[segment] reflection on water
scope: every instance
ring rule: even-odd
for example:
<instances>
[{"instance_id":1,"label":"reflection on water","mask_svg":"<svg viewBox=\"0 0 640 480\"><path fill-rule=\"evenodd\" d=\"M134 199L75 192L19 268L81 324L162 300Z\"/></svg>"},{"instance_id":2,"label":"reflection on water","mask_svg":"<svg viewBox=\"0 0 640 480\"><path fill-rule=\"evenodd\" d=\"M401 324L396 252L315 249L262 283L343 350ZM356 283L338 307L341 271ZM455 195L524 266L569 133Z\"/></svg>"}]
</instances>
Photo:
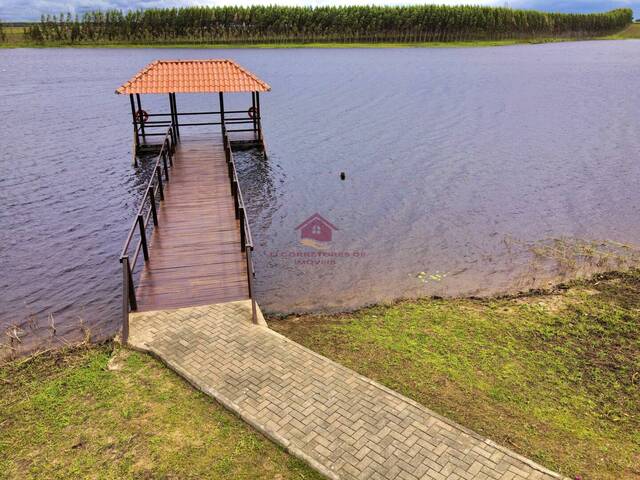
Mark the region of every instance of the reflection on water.
<instances>
[{"instance_id":1,"label":"reflection on water","mask_svg":"<svg viewBox=\"0 0 640 480\"><path fill-rule=\"evenodd\" d=\"M262 99L269 160L248 152L237 155L255 243L256 289L260 305L269 312L347 309L374 302L423 295L480 295L538 286L554 279L635 261L634 243L639 236L637 180L640 172L638 122L640 95L634 85L640 73L638 41L571 43L479 49L197 50L20 49L0 51L0 109L4 142L0 153L1 331L17 325L32 338L105 337L115 332L121 303L118 254L141 195L146 174L132 170L128 98L114 95L113 90L146 63L157 58L232 57L271 83L273 90ZM302 245L297 225L316 212L336 226L331 242L319 250ZM204 109L213 97L178 95L179 108ZM146 111L158 112L165 98L144 98ZM230 108L245 108L246 97L229 98ZM27 340L18 330L12 344Z\"/></svg>"}]
</instances>

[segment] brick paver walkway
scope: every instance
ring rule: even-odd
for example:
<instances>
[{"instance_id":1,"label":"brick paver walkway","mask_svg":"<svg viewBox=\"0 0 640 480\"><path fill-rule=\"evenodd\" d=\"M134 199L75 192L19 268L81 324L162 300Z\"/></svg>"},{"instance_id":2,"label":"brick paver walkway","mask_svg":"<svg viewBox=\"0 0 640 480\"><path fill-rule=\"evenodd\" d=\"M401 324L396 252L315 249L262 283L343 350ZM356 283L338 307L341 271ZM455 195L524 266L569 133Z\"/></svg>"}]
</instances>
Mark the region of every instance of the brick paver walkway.
<instances>
[{"instance_id":1,"label":"brick paver walkway","mask_svg":"<svg viewBox=\"0 0 640 480\"><path fill-rule=\"evenodd\" d=\"M225 304L168 311L134 313L130 320L130 342L134 347L153 352L194 385L243 418L247 422L328 477L334 479L502 479L556 479L562 477L460 426L387 388L301 346L264 326L252 324L249 302L234 302Z\"/></svg>"}]
</instances>

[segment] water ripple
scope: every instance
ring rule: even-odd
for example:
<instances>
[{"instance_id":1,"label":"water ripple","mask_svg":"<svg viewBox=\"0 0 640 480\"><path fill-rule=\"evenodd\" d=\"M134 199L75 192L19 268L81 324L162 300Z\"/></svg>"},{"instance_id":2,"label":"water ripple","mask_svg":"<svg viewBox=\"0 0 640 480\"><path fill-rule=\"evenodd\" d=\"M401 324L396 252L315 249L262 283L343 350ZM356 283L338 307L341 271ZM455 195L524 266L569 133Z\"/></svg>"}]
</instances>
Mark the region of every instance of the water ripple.
<instances>
[{"instance_id":1,"label":"water ripple","mask_svg":"<svg viewBox=\"0 0 640 480\"><path fill-rule=\"evenodd\" d=\"M274 89L262 99L269 160L247 152L237 156L256 245L256 288L261 306L268 311L340 310L406 296L489 293L538 284L549 278L548 272L532 272L529 242L563 236L631 243L640 235L638 177L640 95L634 86L640 73L638 42L623 42L590 42L480 49L228 50L123 50L93 49L0 50L3 89L0 106L3 123L3 148L0 154L0 288L0 330L19 324L44 343L55 325L57 335L78 338L81 324L97 337L113 334L118 324L120 304L119 251L141 197L149 168L132 169L128 99L112 94L116 86L155 58L232 57L267 80ZM337 226L330 251L365 253L326 265L302 265L277 253L303 251L295 226L317 211ZM179 95L179 108L190 109L216 103L210 97ZM146 110L166 108L161 96L145 99ZM230 94L229 108L247 108L247 98Z\"/></svg>"}]
</instances>

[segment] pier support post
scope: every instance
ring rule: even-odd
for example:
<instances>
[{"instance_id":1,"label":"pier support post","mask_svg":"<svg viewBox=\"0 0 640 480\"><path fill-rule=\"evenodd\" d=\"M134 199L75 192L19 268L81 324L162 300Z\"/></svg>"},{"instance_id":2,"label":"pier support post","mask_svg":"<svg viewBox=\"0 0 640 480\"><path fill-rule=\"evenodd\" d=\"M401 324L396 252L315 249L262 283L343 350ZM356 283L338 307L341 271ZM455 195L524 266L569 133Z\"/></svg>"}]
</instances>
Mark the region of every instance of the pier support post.
<instances>
[{"instance_id":1,"label":"pier support post","mask_svg":"<svg viewBox=\"0 0 640 480\"><path fill-rule=\"evenodd\" d=\"M251 246L246 248L247 272L248 278L247 276L249 296L251 300L252 308L252 320L254 324L258 324L257 320L256 303L254 296L253 287L253 264L251 256L252 254L253 246Z\"/></svg>"},{"instance_id":2,"label":"pier support post","mask_svg":"<svg viewBox=\"0 0 640 480\"><path fill-rule=\"evenodd\" d=\"M150 206L152 214L153 223L156 228L158 224L158 220L156 204L154 190L153 186L149 186L148 195L149 193L150 202ZM159 176L158 178L160 183L161 181L161 177ZM158 172L159 168L156 172L157 174Z\"/></svg>"},{"instance_id":3,"label":"pier support post","mask_svg":"<svg viewBox=\"0 0 640 480\"><path fill-rule=\"evenodd\" d=\"M176 140L179 139L180 135L179 122L179 118L177 108L176 96L175 93L169 93L170 97L172 110L173 112L173 116L175 120L175 126Z\"/></svg>"},{"instance_id":4,"label":"pier support post","mask_svg":"<svg viewBox=\"0 0 640 480\"><path fill-rule=\"evenodd\" d=\"M258 139L262 141L261 117L260 99L259 92L256 92L255 96L256 100L256 112L258 131Z\"/></svg>"},{"instance_id":5,"label":"pier support post","mask_svg":"<svg viewBox=\"0 0 640 480\"><path fill-rule=\"evenodd\" d=\"M256 106L256 93L258 92L251 92L252 98L252 110L254 113L252 120L254 137L254 141L257 137L257 120L258 114Z\"/></svg>"},{"instance_id":6,"label":"pier support post","mask_svg":"<svg viewBox=\"0 0 640 480\"><path fill-rule=\"evenodd\" d=\"M133 126L134 135L133 138L133 166L137 166L137 159L138 147L140 142L139 137L138 127L136 117L136 112L134 98L133 94L129 94L130 100Z\"/></svg>"},{"instance_id":7,"label":"pier support post","mask_svg":"<svg viewBox=\"0 0 640 480\"><path fill-rule=\"evenodd\" d=\"M143 140L146 144L145 128L144 125L144 121L141 117L140 120L140 128L142 135ZM139 94L136 94L136 98L138 110L140 113L142 110L141 103L141 99Z\"/></svg>"},{"instance_id":8,"label":"pier support post","mask_svg":"<svg viewBox=\"0 0 640 480\"><path fill-rule=\"evenodd\" d=\"M219 107L221 123L221 129L223 136L226 134L225 118L224 103L224 96L222 92L219 92Z\"/></svg>"},{"instance_id":9,"label":"pier support post","mask_svg":"<svg viewBox=\"0 0 640 480\"><path fill-rule=\"evenodd\" d=\"M128 256L123 256L120 261L121 261L123 273L123 301L122 336L122 343L127 344L129 333L129 310L137 310L137 302L134 289L131 268Z\"/></svg>"},{"instance_id":10,"label":"pier support post","mask_svg":"<svg viewBox=\"0 0 640 480\"><path fill-rule=\"evenodd\" d=\"M176 127L177 119L175 113L173 101L172 93L168 94L170 109L171 124L172 130L172 136L171 134L172 139L171 139L174 143L176 140Z\"/></svg>"},{"instance_id":11,"label":"pier support post","mask_svg":"<svg viewBox=\"0 0 640 480\"><path fill-rule=\"evenodd\" d=\"M143 253L144 260L148 262L149 260L149 255L146 235L146 231L143 214L138 214L137 219L139 228L139 232L141 240L141 245Z\"/></svg>"}]
</instances>

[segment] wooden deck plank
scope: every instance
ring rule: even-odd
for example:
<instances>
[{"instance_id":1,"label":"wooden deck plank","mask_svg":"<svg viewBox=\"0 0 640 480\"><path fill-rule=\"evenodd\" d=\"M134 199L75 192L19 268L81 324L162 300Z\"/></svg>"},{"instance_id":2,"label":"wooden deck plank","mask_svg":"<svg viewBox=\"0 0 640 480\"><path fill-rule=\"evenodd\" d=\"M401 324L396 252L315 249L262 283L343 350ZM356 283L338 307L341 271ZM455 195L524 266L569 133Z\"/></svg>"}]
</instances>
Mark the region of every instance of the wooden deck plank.
<instances>
[{"instance_id":1,"label":"wooden deck plank","mask_svg":"<svg viewBox=\"0 0 640 480\"><path fill-rule=\"evenodd\" d=\"M184 139L177 147L169 182L165 184L165 199L158 210L158 225L151 234L149 243L150 261L146 262L140 274L137 290L138 310L144 311L202 305L249 299L246 258L240 247L240 223L236 218L222 141L219 136L205 139Z\"/></svg>"}]
</instances>

